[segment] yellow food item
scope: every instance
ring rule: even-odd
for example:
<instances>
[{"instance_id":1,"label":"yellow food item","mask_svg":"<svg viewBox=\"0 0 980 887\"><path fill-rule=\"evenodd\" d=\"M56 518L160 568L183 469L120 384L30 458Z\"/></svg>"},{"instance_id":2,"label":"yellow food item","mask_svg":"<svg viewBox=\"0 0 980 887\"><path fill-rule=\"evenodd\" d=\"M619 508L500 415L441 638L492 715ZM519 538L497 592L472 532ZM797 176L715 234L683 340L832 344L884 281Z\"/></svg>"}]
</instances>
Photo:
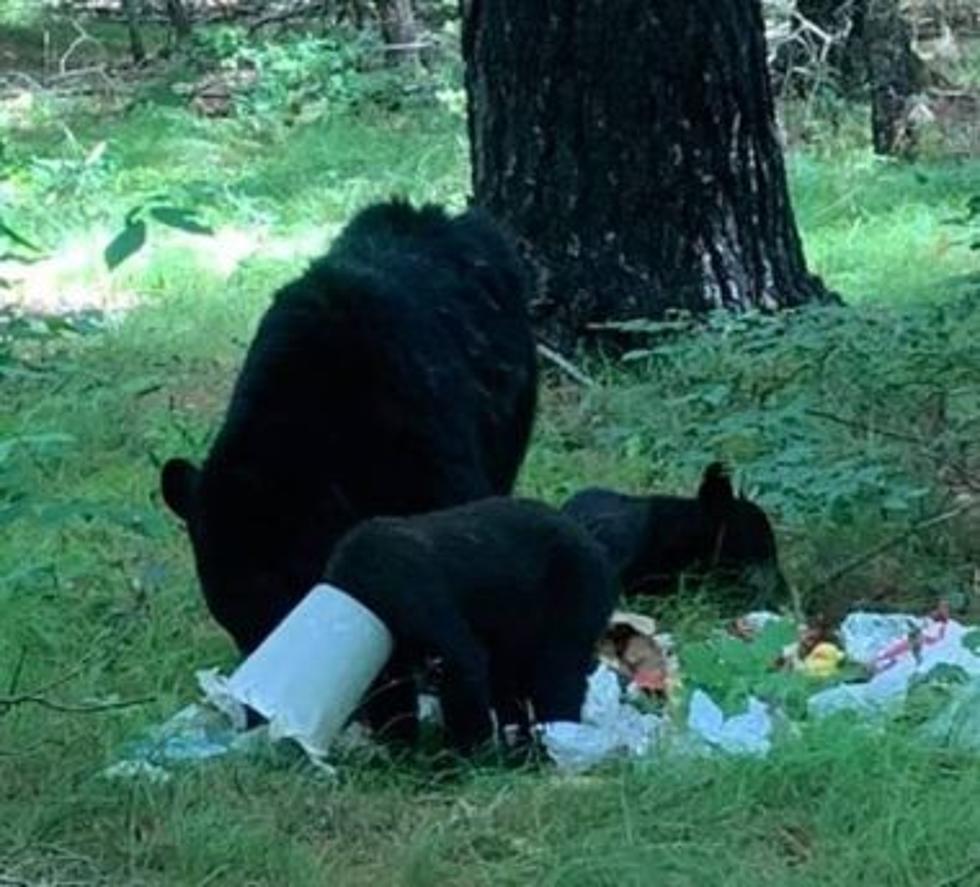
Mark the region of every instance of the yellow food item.
<instances>
[{"instance_id":1,"label":"yellow food item","mask_svg":"<svg viewBox=\"0 0 980 887\"><path fill-rule=\"evenodd\" d=\"M823 642L816 645L805 658L802 664L803 672L813 677L822 678L831 676L839 667L845 656L842 650L832 643Z\"/></svg>"}]
</instances>

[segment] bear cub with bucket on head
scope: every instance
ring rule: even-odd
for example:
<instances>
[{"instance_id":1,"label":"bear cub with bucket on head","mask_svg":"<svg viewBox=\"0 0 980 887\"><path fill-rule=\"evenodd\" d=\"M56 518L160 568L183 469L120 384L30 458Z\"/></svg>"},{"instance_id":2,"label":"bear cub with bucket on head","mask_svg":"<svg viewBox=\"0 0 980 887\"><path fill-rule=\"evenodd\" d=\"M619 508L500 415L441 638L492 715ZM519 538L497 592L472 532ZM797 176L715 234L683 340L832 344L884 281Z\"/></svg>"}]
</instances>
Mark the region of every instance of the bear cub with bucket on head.
<instances>
[{"instance_id":1,"label":"bear cub with bucket on head","mask_svg":"<svg viewBox=\"0 0 980 887\"><path fill-rule=\"evenodd\" d=\"M417 737L417 686L412 679L431 656L441 658L442 676L439 692L449 746L466 755L493 738L492 709L500 726L514 724L521 739L529 739L529 702L536 722L580 721L588 675L594 665L596 645L610 618L617 594L614 574L602 549L582 528L547 505L526 500L497 497L453 508L410 517L376 518L356 526L337 546L325 570L325 580L359 601L384 622L394 637L394 653L379 683L397 680L398 692L388 694L380 735L412 743ZM376 705L373 717L383 714Z\"/></svg>"},{"instance_id":2,"label":"bear cub with bucket on head","mask_svg":"<svg viewBox=\"0 0 980 887\"><path fill-rule=\"evenodd\" d=\"M474 209L451 218L438 206L416 208L397 200L368 207L349 223L322 259L278 292L259 325L236 382L224 421L201 468L184 459L170 459L163 468L161 482L164 501L186 523L204 596L212 616L231 635L242 654L251 653L320 578L334 545L354 524L374 516L418 513L510 492L527 446L536 404L536 349L526 311L526 287L521 263L507 239L488 216Z\"/></svg>"},{"instance_id":3,"label":"bear cub with bucket on head","mask_svg":"<svg viewBox=\"0 0 980 887\"><path fill-rule=\"evenodd\" d=\"M739 606L771 606L784 598L788 587L779 566L775 537L767 514L756 504L734 493L726 467L716 461L705 469L696 497L658 495L634 496L599 488L584 489L565 502L561 511L584 526L603 547L619 576L625 595L666 595L678 590L683 575L696 581L707 578L723 582L728 590L725 599Z\"/></svg>"}]
</instances>

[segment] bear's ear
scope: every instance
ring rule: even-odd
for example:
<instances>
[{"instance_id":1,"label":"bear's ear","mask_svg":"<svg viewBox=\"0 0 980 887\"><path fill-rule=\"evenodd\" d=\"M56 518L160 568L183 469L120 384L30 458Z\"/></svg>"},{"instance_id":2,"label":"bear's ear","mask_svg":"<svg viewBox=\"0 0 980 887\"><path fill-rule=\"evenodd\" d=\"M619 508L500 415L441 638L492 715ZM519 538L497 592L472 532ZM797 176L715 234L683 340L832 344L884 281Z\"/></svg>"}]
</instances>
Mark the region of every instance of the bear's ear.
<instances>
[{"instance_id":1,"label":"bear's ear","mask_svg":"<svg viewBox=\"0 0 980 887\"><path fill-rule=\"evenodd\" d=\"M726 466L720 462L713 462L705 470L698 492L698 500L711 517L722 518L734 503L734 493Z\"/></svg>"},{"instance_id":2,"label":"bear's ear","mask_svg":"<svg viewBox=\"0 0 980 887\"><path fill-rule=\"evenodd\" d=\"M187 521L195 497L199 474L199 470L186 459L177 458L166 461L161 472L161 489L164 500L169 508L182 519Z\"/></svg>"}]
</instances>

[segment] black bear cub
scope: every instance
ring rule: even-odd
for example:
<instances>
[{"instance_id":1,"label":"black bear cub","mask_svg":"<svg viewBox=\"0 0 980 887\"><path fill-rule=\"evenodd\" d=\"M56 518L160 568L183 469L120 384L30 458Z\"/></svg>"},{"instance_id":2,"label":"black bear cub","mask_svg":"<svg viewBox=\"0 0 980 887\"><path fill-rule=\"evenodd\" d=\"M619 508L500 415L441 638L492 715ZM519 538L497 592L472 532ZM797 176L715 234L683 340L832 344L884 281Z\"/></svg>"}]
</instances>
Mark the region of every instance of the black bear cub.
<instances>
[{"instance_id":1,"label":"black bear cub","mask_svg":"<svg viewBox=\"0 0 980 887\"><path fill-rule=\"evenodd\" d=\"M467 754L493 736L492 708L499 724L516 723L526 732L528 702L538 723L560 720L579 721L597 641L607 625L616 597L615 579L603 551L581 528L547 505L523 500L495 497L467 505L410 517L374 518L353 529L336 547L325 572L326 581L360 601L386 623L395 640L394 652L383 678L401 688L397 697L387 694L384 712L371 711L371 722L384 721L389 737L411 742L417 735L417 689L412 678L430 657L442 658L441 702L448 742L456 751Z\"/></svg>"},{"instance_id":2,"label":"black bear cub","mask_svg":"<svg viewBox=\"0 0 980 887\"><path fill-rule=\"evenodd\" d=\"M662 595L677 591L683 573L695 579L708 577L724 581L731 591L730 601L745 606L772 606L786 595L787 585L779 566L775 539L769 519L758 505L740 496L736 497L723 464L713 463L706 468L696 497L684 497L661 495L633 496L598 488L583 490L564 503L561 511L584 526L604 548L627 595Z\"/></svg>"},{"instance_id":3,"label":"black bear cub","mask_svg":"<svg viewBox=\"0 0 980 887\"><path fill-rule=\"evenodd\" d=\"M212 615L245 654L253 651L320 578L334 544L356 523L372 516L419 513L509 492L527 447L536 401L536 353L528 318L523 268L508 241L488 217L474 209L452 218L433 205L418 209L397 200L367 208L352 220L323 258L278 292L260 323L237 380L223 424L201 468L174 458L162 468L162 492L167 505L186 522L202 589Z\"/></svg>"}]
</instances>

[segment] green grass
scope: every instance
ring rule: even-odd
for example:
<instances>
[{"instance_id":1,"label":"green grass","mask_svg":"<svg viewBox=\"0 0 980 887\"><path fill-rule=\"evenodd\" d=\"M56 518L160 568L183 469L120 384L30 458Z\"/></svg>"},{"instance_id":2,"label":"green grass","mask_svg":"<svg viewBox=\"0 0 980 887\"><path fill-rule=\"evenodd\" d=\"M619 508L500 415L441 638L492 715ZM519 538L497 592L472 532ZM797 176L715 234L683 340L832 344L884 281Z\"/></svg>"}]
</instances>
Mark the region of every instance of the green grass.
<instances>
[{"instance_id":1,"label":"green grass","mask_svg":"<svg viewBox=\"0 0 980 887\"><path fill-rule=\"evenodd\" d=\"M843 149L832 159L796 155L790 162L795 206L811 264L851 302L884 301L890 304L948 295L961 284L963 275L978 274L976 255L956 247L955 240L962 235L962 230L942 223L963 215L965 199L978 189L977 162L947 161L919 164L901 164L875 157L865 150Z\"/></svg>"},{"instance_id":2,"label":"green grass","mask_svg":"<svg viewBox=\"0 0 980 887\"><path fill-rule=\"evenodd\" d=\"M71 715L28 703L0 711L0 877L32 883L255 884L969 884L977 881L980 759L919 747L898 730L874 736L840 722L811 726L764 761L650 762L575 779L486 768L447 773L425 765L351 762L331 784L297 763L231 760L186 771L165 786L106 781L100 773L139 728L160 722L195 695L194 669L233 662L229 644L208 618L197 590L186 539L156 494L158 463L171 454L202 455L252 330L273 289L323 246L356 206L393 192L462 204L467 176L462 125L441 112L331 114L306 127L199 120L180 110L145 106L123 115L31 113L11 132L3 220L46 245L62 262L34 280L36 298L138 304L98 332L19 339L14 361L0 338L0 493L0 695L40 688L54 701L154 697L150 703L110 712ZM793 155L790 166L798 218L812 264L853 306L776 318L712 319L705 328L651 338L647 352L626 365L587 364L603 385L590 391L550 378L521 489L552 501L589 482L634 489L691 490L705 462L724 455L776 517L786 570L812 609L841 609L861 600L919 608L950 596L965 618L980 615L969 593L980 554L976 520L963 517L908 540L815 593L821 575L965 495L958 466L976 479L980 320L977 260L943 221L959 212L980 177L977 161L891 165L847 146ZM162 190L198 207L218 227L217 243L155 228L143 253L110 278L97 252L132 205ZM674 606L663 617L684 637L706 616ZM219 268L212 254L240 247L244 261ZM88 168L84 158L103 139L107 151Z\"/></svg>"}]
</instances>

